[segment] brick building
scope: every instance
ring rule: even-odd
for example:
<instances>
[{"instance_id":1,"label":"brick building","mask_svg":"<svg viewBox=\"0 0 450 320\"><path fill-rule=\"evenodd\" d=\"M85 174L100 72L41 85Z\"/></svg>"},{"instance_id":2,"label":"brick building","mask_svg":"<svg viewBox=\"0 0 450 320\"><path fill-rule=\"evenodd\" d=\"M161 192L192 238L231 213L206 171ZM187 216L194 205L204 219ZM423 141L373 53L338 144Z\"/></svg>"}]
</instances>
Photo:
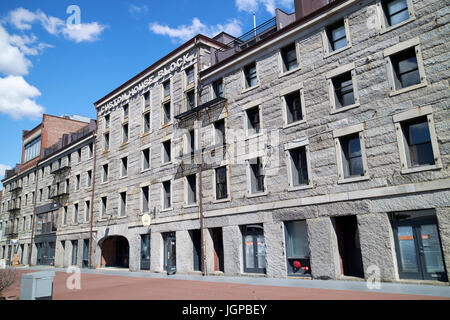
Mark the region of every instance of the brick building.
<instances>
[{"instance_id":1,"label":"brick building","mask_svg":"<svg viewBox=\"0 0 450 320\"><path fill-rule=\"evenodd\" d=\"M450 211L449 144L450 120L447 64L450 58L446 39L449 19L447 2L434 0L306 1L299 0L292 15L277 9L276 17L239 38L222 33L213 38L200 35L187 42L95 103L98 125L97 132L80 141L88 155L78 168L71 168L70 181L86 178L82 190L69 188L67 197L58 208L60 224L52 241L44 237L33 243L54 243L56 252L54 264L58 266L103 267L121 267L139 271L240 275L257 274L272 277L300 276L327 279L366 278L378 270L383 281L407 279L447 281L450 262ZM46 167L76 149L67 147L57 156L40 160L39 165ZM42 262L37 254L49 246L37 244L31 263ZM19 176L17 171L3 182L12 186ZM39 212L57 201L41 202ZM48 187L50 178L39 185L38 189Z\"/></svg>"}]
</instances>

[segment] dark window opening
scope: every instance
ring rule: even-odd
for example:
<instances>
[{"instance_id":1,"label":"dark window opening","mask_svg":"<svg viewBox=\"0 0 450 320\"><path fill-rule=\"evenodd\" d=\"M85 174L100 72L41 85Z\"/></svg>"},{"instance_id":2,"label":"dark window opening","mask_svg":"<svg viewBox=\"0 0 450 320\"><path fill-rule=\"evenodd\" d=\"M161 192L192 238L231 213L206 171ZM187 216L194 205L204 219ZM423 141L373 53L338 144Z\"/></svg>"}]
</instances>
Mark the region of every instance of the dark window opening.
<instances>
[{"instance_id":1,"label":"dark window opening","mask_svg":"<svg viewBox=\"0 0 450 320\"><path fill-rule=\"evenodd\" d=\"M382 3L383 9L389 26L393 26L401 22L409 19L409 14L408 9L407 0L399 0L387 1L383 0Z\"/></svg>"},{"instance_id":2,"label":"dark window opening","mask_svg":"<svg viewBox=\"0 0 450 320\"><path fill-rule=\"evenodd\" d=\"M247 65L248 66L244 67L244 71L246 83L246 87L249 88L254 86L257 85L258 82L256 68L256 63L251 63L253 64Z\"/></svg>"},{"instance_id":3,"label":"dark window opening","mask_svg":"<svg viewBox=\"0 0 450 320\"><path fill-rule=\"evenodd\" d=\"M346 32L345 27L344 20L342 20L331 26L326 28L326 30L332 51L334 51L344 47L347 45Z\"/></svg>"},{"instance_id":4,"label":"dark window opening","mask_svg":"<svg viewBox=\"0 0 450 320\"><path fill-rule=\"evenodd\" d=\"M287 124L299 121L303 119L303 117L301 105L301 98L300 93L301 92L297 91L285 96L286 105L287 117Z\"/></svg>"},{"instance_id":5,"label":"dark window opening","mask_svg":"<svg viewBox=\"0 0 450 320\"><path fill-rule=\"evenodd\" d=\"M359 133L358 133L340 138L340 140L342 151L342 157L344 178L348 178L358 176L364 176L364 170Z\"/></svg>"},{"instance_id":6,"label":"dark window opening","mask_svg":"<svg viewBox=\"0 0 450 320\"><path fill-rule=\"evenodd\" d=\"M414 47L396 54L391 56L391 59L394 71L394 77L395 85L397 90L403 88L418 84L421 82L417 59Z\"/></svg>"},{"instance_id":7,"label":"dark window opening","mask_svg":"<svg viewBox=\"0 0 450 320\"><path fill-rule=\"evenodd\" d=\"M226 167L216 168L216 199L218 200L225 199L228 197L227 184L227 172Z\"/></svg>"},{"instance_id":8,"label":"dark window opening","mask_svg":"<svg viewBox=\"0 0 450 320\"><path fill-rule=\"evenodd\" d=\"M403 132L406 142L406 155L409 167L414 167L426 165L434 165L435 161L431 141L430 132L427 117L422 117L409 121L408 121L401 124Z\"/></svg>"},{"instance_id":9,"label":"dark window opening","mask_svg":"<svg viewBox=\"0 0 450 320\"><path fill-rule=\"evenodd\" d=\"M335 92L336 102L336 109L351 105L355 104L354 92L352 79L351 72L348 72L344 74L337 77L332 80Z\"/></svg>"},{"instance_id":10,"label":"dark window opening","mask_svg":"<svg viewBox=\"0 0 450 320\"><path fill-rule=\"evenodd\" d=\"M290 151L291 158L292 164L292 180L293 186L305 185L309 184L308 170L307 166L306 147L301 147L291 150Z\"/></svg>"},{"instance_id":11,"label":"dark window opening","mask_svg":"<svg viewBox=\"0 0 450 320\"><path fill-rule=\"evenodd\" d=\"M284 71L289 71L297 68L298 66L295 43L292 44L282 49L281 51L284 67Z\"/></svg>"},{"instance_id":12,"label":"dark window opening","mask_svg":"<svg viewBox=\"0 0 450 320\"><path fill-rule=\"evenodd\" d=\"M251 135L260 133L261 126L260 122L260 118L259 107L256 107L248 110L247 109L248 126L248 135L251 136Z\"/></svg>"}]
</instances>

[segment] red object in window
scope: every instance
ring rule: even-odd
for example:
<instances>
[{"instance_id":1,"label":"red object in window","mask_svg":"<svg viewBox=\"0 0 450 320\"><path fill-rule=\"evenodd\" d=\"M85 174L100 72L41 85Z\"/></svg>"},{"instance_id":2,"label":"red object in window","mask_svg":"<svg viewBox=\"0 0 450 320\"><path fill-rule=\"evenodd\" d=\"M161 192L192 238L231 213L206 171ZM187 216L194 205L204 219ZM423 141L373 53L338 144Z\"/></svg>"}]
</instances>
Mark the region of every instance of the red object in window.
<instances>
[{"instance_id":1,"label":"red object in window","mask_svg":"<svg viewBox=\"0 0 450 320\"><path fill-rule=\"evenodd\" d=\"M309 267L307 266L305 267L303 267L302 270L304 270L309 271Z\"/></svg>"},{"instance_id":2,"label":"red object in window","mask_svg":"<svg viewBox=\"0 0 450 320\"><path fill-rule=\"evenodd\" d=\"M293 267L297 269L299 269L301 267L301 263L298 261L294 261L293 263Z\"/></svg>"}]
</instances>

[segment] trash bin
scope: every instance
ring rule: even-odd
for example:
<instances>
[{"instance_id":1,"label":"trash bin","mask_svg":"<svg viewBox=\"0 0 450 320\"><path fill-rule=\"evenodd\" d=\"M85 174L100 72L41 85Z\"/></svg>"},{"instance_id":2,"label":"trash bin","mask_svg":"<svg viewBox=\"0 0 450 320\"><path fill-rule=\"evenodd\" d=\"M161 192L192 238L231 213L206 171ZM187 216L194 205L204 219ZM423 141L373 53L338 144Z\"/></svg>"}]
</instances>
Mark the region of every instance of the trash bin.
<instances>
[{"instance_id":1,"label":"trash bin","mask_svg":"<svg viewBox=\"0 0 450 320\"><path fill-rule=\"evenodd\" d=\"M40 272L24 274L22 275L21 279L20 300L52 300L53 296L53 282L55 275L55 271L43 271L45 272Z\"/></svg>"}]
</instances>

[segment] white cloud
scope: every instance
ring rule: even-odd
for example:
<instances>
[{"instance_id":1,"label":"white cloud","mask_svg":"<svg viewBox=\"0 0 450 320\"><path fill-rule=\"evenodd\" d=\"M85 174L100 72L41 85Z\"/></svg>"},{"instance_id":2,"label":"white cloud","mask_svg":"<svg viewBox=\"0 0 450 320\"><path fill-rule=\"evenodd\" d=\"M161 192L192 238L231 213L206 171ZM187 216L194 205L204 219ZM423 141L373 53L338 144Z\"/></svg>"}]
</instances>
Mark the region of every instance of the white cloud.
<instances>
[{"instance_id":1,"label":"white cloud","mask_svg":"<svg viewBox=\"0 0 450 320\"><path fill-rule=\"evenodd\" d=\"M48 44L42 43L35 44L38 38L34 35L32 34L31 36L23 35L10 35L9 38L9 43L14 46L20 49L21 52L26 55L32 55L34 56L39 54L46 48L53 48L53 46Z\"/></svg>"},{"instance_id":2,"label":"white cloud","mask_svg":"<svg viewBox=\"0 0 450 320\"><path fill-rule=\"evenodd\" d=\"M36 103L35 99L41 95L40 91L26 82L22 76L9 76L5 78L0 78L0 112L9 115L15 119L19 119L23 117L28 117L34 119L39 119L42 115L44 111L44 108Z\"/></svg>"},{"instance_id":3,"label":"white cloud","mask_svg":"<svg viewBox=\"0 0 450 320\"><path fill-rule=\"evenodd\" d=\"M25 56L17 47L11 45L10 37L6 30L0 25L0 73L8 75L23 75L28 74L28 70L32 64Z\"/></svg>"},{"instance_id":4,"label":"white cloud","mask_svg":"<svg viewBox=\"0 0 450 320\"><path fill-rule=\"evenodd\" d=\"M235 3L239 11L251 12L258 11L259 7L263 6L266 11L273 15L275 14L275 9L278 8L288 9L290 10L293 8L294 2L293 0L235 0Z\"/></svg>"},{"instance_id":5,"label":"white cloud","mask_svg":"<svg viewBox=\"0 0 450 320\"><path fill-rule=\"evenodd\" d=\"M161 35L166 35L175 40L184 42L194 37L198 34L203 34L207 36L212 37L223 31L235 36L238 36L242 34L241 22L239 20L235 19L228 21L225 25L219 24L213 26L209 26L202 23L198 18L193 18L191 25L182 25L175 28L172 28L166 25L162 25L156 22L150 24L150 29L153 33Z\"/></svg>"},{"instance_id":6,"label":"white cloud","mask_svg":"<svg viewBox=\"0 0 450 320\"><path fill-rule=\"evenodd\" d=\"M102 25L97 22L87 23L82 23L78 25L65 24L67 23L61 19L56 17L48 16L40 10L38 10L34 13L24 8L19 8L10 12L8 16L7 21L19 30L30 30L33 23L39 22L44 29L49 33L56 36L62 35L67 39L72 40L78 43L86 41L86 42L90 42L98 40L99 36L107 26Z\"/></svg>"},{"instance_id":7,"label":"white cloud","mask_svg":"<svg viewBox=\"0 0 450 320\"><path fill-rule=\"evenodd\" d=\"M146 5L140 6L135 5L131 4L130 4L129 8L129 12L132 17L137 19L141 14L147 14L148 12L148 8Z\"/></svg>"},{"instance_id":8,"label":"white cloud","mask_svg":"<svg viewBox=\"0 0 450 320\"><path fill-rule=\"evenodd\" d=\"M62 29L62 33L63 33L65 37L78 43L83 42L92 42L98 40L99 36L106 27L97 23L96 21L92 23L83 24L75 25L67 25Z\"/></svg>"}]
</instances>

